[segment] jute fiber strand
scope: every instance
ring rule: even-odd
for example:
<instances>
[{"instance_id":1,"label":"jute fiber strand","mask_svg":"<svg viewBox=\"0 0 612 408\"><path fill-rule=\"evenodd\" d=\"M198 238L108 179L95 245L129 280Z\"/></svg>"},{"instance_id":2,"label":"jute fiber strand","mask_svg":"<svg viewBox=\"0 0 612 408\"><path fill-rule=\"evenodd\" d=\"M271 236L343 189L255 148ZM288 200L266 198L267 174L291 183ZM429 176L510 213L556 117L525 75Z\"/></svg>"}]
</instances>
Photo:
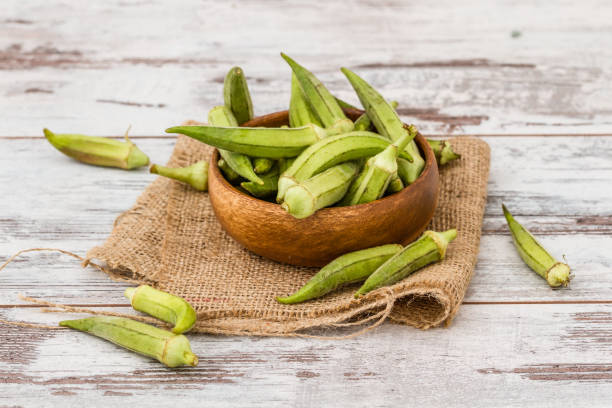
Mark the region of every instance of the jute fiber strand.
<instances>
[{"instance_id":1,"label":"jute fiber strand","mask_svg":"<svg viewBox=\"0 0 612 408\"><path fill-rule=\"evenodd\" d=\"M307 335L310 329L374 323L379 324L388 317L391 321L426 329L444 323L450 323L461 303L475 268L486 199L490 157L489 147L484 141L470 137L452 138L453 147L463 158L441 168L439 204L430 228L435 230L458 229L457 239L450 244L445 261L424 268L389 288L377 289L358 301L352 297L359 285L353 285L316 300L294 305L283 305L276 302L275 296L291 294L312 277L317 269L280 264L251 253L228 236L215 218L207 193L198 192L178 182L161 178L153 182L140 197L134 207L118 218L111 234L104 244L89 251L86 259L97 259L106 263L106 271L114 277L137 280L183 297L191 303L198 313L198 322L194 330L207 333L286 336ZM169 166L185 166L202 159L210 160L211 148L187 137L179 135Z\"/></svg>"}]
</instances>

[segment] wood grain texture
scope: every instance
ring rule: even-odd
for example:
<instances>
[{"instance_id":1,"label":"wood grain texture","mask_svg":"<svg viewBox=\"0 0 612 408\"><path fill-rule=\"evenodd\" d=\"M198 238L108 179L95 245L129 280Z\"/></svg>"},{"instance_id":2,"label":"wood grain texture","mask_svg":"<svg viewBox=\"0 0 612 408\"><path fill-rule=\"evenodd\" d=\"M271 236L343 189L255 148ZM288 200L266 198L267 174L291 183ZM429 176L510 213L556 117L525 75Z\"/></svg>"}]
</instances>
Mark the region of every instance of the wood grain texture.
<instances>
[{"instance_id":1,"label":"wood grain texture","mask_svg":"<svg viewBox=\"0 0 612 408\"><path fill-rule=\"evenodd\" d=\"M5 0L0 25L0 107L4 120L0 122L0 135L37 135L44 126L59 132L77 131L100 135L120 135L130 123L135 135L162 135L163 129L187 119L203 119L208 109L222 102L222 77L232 65L242 65L248 78L256 114L287 109L289 98L290 70L278 55L283 50L314 71L340 97L356 104L357 99L338 69L343 65L355 70L390 99L398 100L404 120L416 122L426 133L612 133L612 59L609 45L612 33L608 20L612 7L606 0L502 3L485 6L478 0L463 1L460 8L453 1L419 2L353 0L346 2L251 1L239 3L191 0L182 1L180 8L164 1L113 0L100 4Z\"/></svg>"},{"instance_id":2,"label":"wood grain texture","mask_svg":"<svg viewBox=\"0 0 612 408\"><path fill-rule=\"evenodd\" d=\"M605 220L612 219L612 212L607 204L612 200L612 192L609 187L612 171L607 158L612 156L612 138L570 137L535 138L531 137L496 137L484 139L491 144L491 172L481 248L476 271L465 301L505 301L612 300L612 276L608 272L612 266L607 249L610 245L610 227ZM83 165L60 154L42 139L0 140L0 149L8 154L0 155L0 196L7 198L0 200L0 261L20 249L32 247L60 247L84 255L88 249L102 242L109 234L115 217L131 206L145 186L155 178L144 170L126 171ZM75 260L57 253L26 254L0 273L0 304L23 303L16 299L17 291L73 304L111 303L123 305L122 284L115 283L92 268L81 269ZM558 258L565 254L577 277L569 290L550 290L541 279L526 268L514 250L501 211L502 200L515 213L518 220L535 233L545 246ZM157 163L165 163L171 152L174 139L138 139L137 144ZM29 163L25 171L22 163Z\"/></svg>"},{"instance_id":3,"label":"wood grain texture","mask_svg":"<svg viewBox=\"0 0 612 408\"><path fill-rule=\"evenodd\" d=\"M452 329L435 329L424 332L387 324L364 336L346 341L330 341L305 339L250 338L190 336L194 352L200 356L200 366L194 369L167 370L154 361L122 350L107 342L73 331L42 333L32 329L22 331L30 340L13 344L13 350L28 356L27 363L0 353L0 403L8 404L16 402L29 408L51 404L64 407L95 406L131 403L145 406L153 401L163 407L180 404L198 404L204 399L208 406L253 406L257 407L294 406L337 406L339 400L343 406L396 406L409 401L415 405L455 407L526 406L558 406L559 399L569 406L582 407L605 406L609 401L612 384L612 360L609 352L612 335L612 305L518 305L463 306ZM19 309L11 312L1 311L2 316L30 320L39 319L40 314L30 309ZM0 345L14 338L1 331Z\"/></svg>"},{"instance_id":4,"label":"wood grain texture","mask_svg":"<svg viewBox=\"0 0 612 408\"><path fill-rule=\"evenodd\" d=\"M419 134L415 140L425 158L425 166L418 180L400 192L364 205L321 209L306 219L296 219L276 204L257 199L238 190L225 180L217 165L219 154L215 151L210 162L209 173L209 195L214 212L225 231L237 241L253 252L279 262L302 266L323 266L339 256L354 251L392 243L409 243L415 240L425 229L431 220L438 200L439 179L435 156L424 137ZM280 124L288 125L288 111L252 119L246 125L252 127L262 126L271 127ZM348 115L353 121L360 115L360 111L351 110Z\"/></svg>"},{"instance_id":5,"label":"wood grain texture","mask_svg":"<svg viewBox=\"0 0 612 408\"><path fill-rule=\"evenodd\" d=\"M117 0L87 3L4 0L0 18L0 261L25 246L56 246L82 253L105 239L117 214L128 208L153 177L145 171L126 172L80 165L33 138L42 138L42 129L120 136L131 123L139 145L155 162L165 163L174 141L162 134L163 129L189 118L204 118L207 110L221 102L222 78L231 65L244 67L258 114L288 108L290 71L277 54L283 50L314 71L338 96L357 105L357 99L337 68L344 65L363 76L388 98L399 100L402 119L415 122L425 134L520 135L516 137L486 137L492 148L491 178L478 266L464 303L451 328L423 332L387 324L363 337L341 342L293 339L190 336L202 363L196 370L166 370L158 364L82 334L0 327L0 407L101 407L121 405L172 406L179 404L222 406L386 406L395 405L503 407L611 406L612 394L611 330L612 312L611 208L612 98L611 3L606 0L502 3L386 0L229 2L186 0L177 5L163 0ZM21 257L0 274L0 317L53 324L66 315L39 313L39 308L19 307L18 292L73 304L108 306L122 311L124 284L112 282L100 272L81 268L71 259L51 252ZM553 290L525 267L513 248L499 208L502 201L557 257L565 253L576 275L569 290Z\"/></svg>"}]
</instances>

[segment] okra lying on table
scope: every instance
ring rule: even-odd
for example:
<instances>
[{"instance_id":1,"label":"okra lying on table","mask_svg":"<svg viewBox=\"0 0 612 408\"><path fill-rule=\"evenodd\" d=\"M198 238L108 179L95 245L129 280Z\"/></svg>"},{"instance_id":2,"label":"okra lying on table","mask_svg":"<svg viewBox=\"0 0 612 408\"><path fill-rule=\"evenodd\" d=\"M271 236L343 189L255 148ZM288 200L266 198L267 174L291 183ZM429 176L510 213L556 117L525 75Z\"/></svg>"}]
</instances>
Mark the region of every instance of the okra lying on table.
<instances>
[{"instance_id":1,"label":"okra lying on table","mask_svg":"<svg viewBox=\"0 0 612 408\"><path fill-rule=\"evenodd\" d=\"M558 261L546 251L530 232L517 222L507 208L502 203L502 209L512 236L514 244L520 256L529 267L548 282L551 287L567 286L569 284L571 277L570 267L566 264Z\"/></svg>"},{"instance_id":2,"label":"okra lying on table","mask_svg":"<svg viewBox=\"0 0 612 408\"><path fill-rule=\"evenodd\" d=\"M183 335L177 335L168 331L137 321L120 317L96 316L82 319L60 321L60 326L66 327L85 332L104 339L122 347L140 354L154 358L167 366L172 368L186 365L197 366L198 358L192 351L188 339Z\"/></svg>"},{"instance_id":3,"label":"okra lying on table","mask_svg":"<svg viewBox=\"0 0 612 408\"><path fill-rule=\"evenodd\" d=\"M149 159L128 137L126 132L125 141L95 136L89 136L78 134L56 134L45 128L43 131L46 138L53 147L70 157L85 163L99 166L114 167L129 170L148 165Z\"/></svg>"}]
</instances>

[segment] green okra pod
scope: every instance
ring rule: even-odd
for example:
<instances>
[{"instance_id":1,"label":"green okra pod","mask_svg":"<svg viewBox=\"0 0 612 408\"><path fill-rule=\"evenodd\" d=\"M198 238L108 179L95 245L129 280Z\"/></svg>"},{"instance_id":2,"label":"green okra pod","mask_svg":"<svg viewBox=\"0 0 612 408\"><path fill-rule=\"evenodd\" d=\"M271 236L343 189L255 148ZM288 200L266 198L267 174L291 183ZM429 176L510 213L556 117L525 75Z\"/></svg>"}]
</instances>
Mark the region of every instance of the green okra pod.
<instances>
[{"instance_id":1,"label":"green okra pod","mask_svg":"<svg viewBox=\"0 0 612 408\"><path fill-rule=\"evenodd\" d=\"M303 302L312 299L320 297L344 285L356 282L362 282L381 265L391 257L402 250L402 246L398 244L388 244L345 254L335 259L325 266L295 293L287 297L276 297L277 301L284 304L291 304Z\"/></svg>"},{"instance_id":2,"label":"green okra pod","mask_svg":"<svg viewBox=\"0 0 612 408\"><path fill-rule=\"evenodd\" d=\"M447 140L437 140L427 139L428 143L432 149L439 165L444 165L454 160L458 159L462 156L455 152L452 147L450 142Z\"/></svg>"},{"instance_id":3,"label":"green okra pod","mask_svg":"<svg viewBox=\"0 0 612 408\"><path fill-rule=\"evenodd\" d=\"M379 133L387 137L393 141L397 140L404 135L407 131L394 109L374 88L356 74L343 67L342 70L356 92L369 117ZM414 140L410 140L405 149L411 156L414 160L402 164L403 168L399 175L405 185L412 184L420 175L424 168L425 162L419 151L417 146Z\"/></svg>"},{"instance_id":4,"label":"green okra pod","mask_svg":"<svg viewBox=\"0 0 612 408\"><path fill-rule=\"evenodd\" d=\"M46 138L53 147L70 157L85 163L99 166L114 167L129 170L148 165L149 159L136 145L129 140L126 131L125 141L121 141L109 138L76 134L56 134L45 128L43 131Z\"/></svg>"},{"instance_id":5,"label":"green okra pod","mask_svg":"<svg viewBox=\"0 0 612 408\"><path fill-rule=\"evenodd\" d=\"M337 100L313 74L284 53L280 54L290 66L298 81L306 99L312 110L320 120L326 128L335 129L337 134L353 131L353 122L347 118Z\"/></svg>"},{"instance_id":6,"label":"green okra pod","mask_svg":"<svg viewBox=\"0 0 612 408\"><path fill-rule=\"evenodd\" d=\"M570 267L566 264L558 261L547 252L529 231L516 221L506 207L502 203L502 208L514 242L520 256L529 267L548 282L551 287L566 286L569 284L571 277Z\"/></svg>"},{"instance_id":7,"label":"green okra pod","mask_svg":"<svg viewBox=\"0 0 612 408\"><path fill-rule=\"evenodd\" d=\"M177 335L165 330L133 320L119 317L96 316L82 319L60 321L60 326L66 327L85 332L104 339L125 348L140 354L154 358L169 367L177 367L185 365L196 366L199 358L192 352L188 339L183 335Z\"/></svg>"},{"instance_id":8,"label":"green okra pod","mask_svg":"<svg viewBox=\"0 0 612 408\"><path fill-rule=\"evenodd\" d=\"M355 122L355 130L363 130L374 131L374 127L370 118L367 113L362 114ZM390 101L389 104L394 110L396 110L398 105L399 105L397 101Z\"/></svg>"},{"instance_id":9,"label":"green okra pod","mask_svg":"<svg viewBox=\"0 0 612 408\"><path fill-rule=\"evenodd\" d=\"M258 184L250 181L240 183L241 187L243 188L255 197L261 198L265 198L270 197L275 195L278 187L279 169L278 165L275 165L269 172L261 175L262 180L265 182L262 186Z\"/></svg>"},{"instance_id":10,"label":"green okra pod","mask_svg":"<svg viewBox=\"0 0 612 408\"><path fill-rule=\"evenodd\" d=\"M274 160L273 160L266 158L254 158L252 161L253 165L253 169L257 175L260 175L266 173L270 171L274 165Z\"/></svg>"},{"instance_id":11,"label":"green okra pod","mask_svg":"<svg viewBox=\"0 0 612 408\"><path fill-rule=\"evenodd\" d=\"M307 101L296 77L295 74L292 74L291 87L291 95L289 109L289 122L291 127L299 127L311 124L322 127L323 125L310 106Z\"/></svg>"},{"instance_id":12,"label":"green okra pod","mask_svg":"<svg viewBox=\"0 0 612 408\"><path fill-rule=\"evenodd\" d=\"M263 157L275 159L296 157L307 147L328 136L328 131L312 124L297 128L268 128L258 127L254 128L238 127L192 126L179 126L166 129L166 133L177 133L186 135L209 145L234 152L257 157Z\"/></svg>"},{"instance_id":13,"label":"green okra pod","mask_svg":"<svg viewBox=\"0 0 612 408\"><path fill-rule=\"evenodd\" d=\"M358 172L358 165L354 162L346 162L330 168L305 181L290 187L285 194L285 200L282 204L281 207L294 217L300 219L305 218L313 214L319 209L329 206L339 201L345 194L352 180Z\"/></svg>"},{"instance_id":14,"label":"green okra pod","mask_svg":"<svg viewBox=\"0 0 612 408\"><path fill-rule=\"evenodd\" d=\"M147 285L141 285L136 288L126 288L125 295L130 301L133 308L138 311L148 314L166 322L174 325L171 331L176 334L180 334L188 331L195 325L197 316L194 309L187 301L180 297L158 290Z\"/></svg>"},{"instance_id":15,"label":"green okra pod","mask_svg":"<svg viewBox=\"0 0 612 408\"><path fill-rule=\"evenodd\" d=\"M337 97L335 97L336 100L338 104L341 108L352 109L358 109L358 108L351 104ZM356 130L358 129L353 129Z\"/></svg>"},{"instance_id":16,"label":"green okra pod","mask_svg":"<svg viewBox=\"0 0 612 408\"><path fill-rule=\"evenodd\" d=\"M227 180L232 183L233 183L240 179L240 175L237 173L230 167L227 164L224 159L219 159L217 163L218 166L221 171L226 179Z\"/></svg>"},{"instance_id":17,"label":"green okra pod","mask_svg":"<svg viewBox=\"0 0 612 408\"><path fill-rule=\"evenodd\" d=\"M427 139L428 142L433 151L439 165L444 165L461 157L458 153L454 152L450 142L446 140L439 140ZM355 131L362 130L375 131L373 124L367 113L363 113L355 122ZM392 101L388 103L393 109L397 109L398 103L397 101Z\"/></svg>"},{"instance_id":18,"label":"green okra pod","mask_svg":"<svg viewBox=\"0 0 612 408\"><path fill-rule=\"evenodd\" d=\"M396 172L392 177L389 183L389 185L386 191L387 194L391 194L399 192L403 190L404 186L402 181L397 174Z\"/></svg>"},{"instance_id":19,"label":"green okra pod","mask_svg":"<svg viewBox=\"0 0 612 408\"><path fill-rule=\"evenodd\" d=\"M239 67L232 67L225 78L223 91L224 97L224 104L233 113L239 125L245 123L253 118L253 109L251 97L243 70Z\"/></svg>"},{"instance_id":20,"label":"green okra pod","mask_svg":"<svg viewBox=\"0 0 612 408\"><path fill-rule=\"evenodd\" d=\"M340 205L353 205L367 203L381 198L384 194L390 182L397 174L397 159L400 151L402 152L407 143L416 135L417 131L414 126L410 126L409 131L396 141L388 146L385 150L369 159L362 170L360 176L353 182L344 198L343 198Z\"/></svg>"},{"instance_id":21,"label":"green okra pod","mask_svg":"<svg viewBox=\"0 0 612 408\"><path fill-rule=\"evenodd\" d=\"M290 167L283 173L279 179L277 202L282 202L287 189L293 185L310 178L316 174L341 162L369 157L379 153L389 146L389 140L375 133L361 131L363 132L353 132L327 137L309 147L301 153ZM401 151L400 155L405 158L412 159L405 151Z\"/></svg>"},{"instance_id":22,"label":"green okra pod","mask_svg":"<svg viewBox=\"0 0 612 408\"><path fill-rule=\"evenodd\" d=\"M282 158L284 159L280 159L276 162L278 163L279 174L283 173L295 162L296 158Z\"/></svg>"},{"instance_id":23,"label":"green okra pod","mask_svg":"<svg viewBox=\"0 0 612 408\"><path fill-rule=\"evenodd\" d=\"M150 169L150 173L155 174L177 180L188 184L198 191L207 191L208 185L208 161L203 160L186 167L176 168L171 168L159 165L153 164Z\"/></svg>"},{"instance_id":24,"label":"green okra pod","mask_svg":"<svg viewBox=\"0 0 612 408\"><path fill-rule=\"evenodd\" d=\"M371 274L361 287L355 294L356 298L378 288L391 285L405 278L415 271L431 263L444 259L447 247L450 242L455 239L457 232L454 228L443 232L426 231L418 240L407 246L390 258Z\"/></svg>"},{"instance_id":25,"label":"green okra pod","mask_svg":"<svg viewBox=\"0 0 612 408\"><path fill-rule=\"evenodd\" d=\"M454 152L450 142L446 140L439 140L427 139L427 140L435 155L437 161L439 165L444 165L461 157L458 153ZM355 130L362 130L375 131L373 124L367 113L363 113L355 122ZM392 101L388 103L394 110L397 109L398 103L397 101Z\"/></svg>"},{"instance_id":26,"label":"green okra pod","mask_svg":"<svg viewBox=\"0 0 612 408\"><path fill-rule=\"evenodd\" d=\"M221 156L229 167L242 177L259 184L263 184L263 182L255 172L253 168L253 165L249 157L243 154L223 149L218 149ZM217 106L210 110L208 116L209 123L214 126L233 127L238 126L238 123L231 110L225 106Z\"/></svg>"},{"instance_id":27,"label":"green okra pod","mask_svg":"<svg viewBox=\"0 0 612 408\"><path fill-rule=\"evenodd\" d=\"M218 126L235 127L253 119L253 110L251 98L243 71L240 67L233 67L228 73L224 81L224 97L225 109L218 107L214 108L209 114L209 123L214 126ZM220 153L230 167L243 177L253 182L261 184L262 180L256 175L267 172L271 168L273 163L270 159L264 158L254 158L252 164L249 158L244 155L220 149Z\"/></svg>"}]
</instances>

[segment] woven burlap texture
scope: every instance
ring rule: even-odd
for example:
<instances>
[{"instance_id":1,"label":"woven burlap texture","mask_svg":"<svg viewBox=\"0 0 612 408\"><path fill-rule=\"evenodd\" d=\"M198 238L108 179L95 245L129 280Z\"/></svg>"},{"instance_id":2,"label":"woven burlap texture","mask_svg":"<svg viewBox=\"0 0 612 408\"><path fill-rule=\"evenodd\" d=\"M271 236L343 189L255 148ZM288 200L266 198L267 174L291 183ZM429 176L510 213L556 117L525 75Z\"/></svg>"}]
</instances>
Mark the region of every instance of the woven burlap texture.
<instances>
[{"instance_id":1,"label":"woven burlap texture","mask_svg":"<svg viewBox=\"0 0 612 408\"><path fill-rule=\"evenodd\" d=\"M486 200L490 157L489 147L484 141L471 137L452 138L453 146L462 158L440 169L440 187L439 202L430 228L436 231L456 227L459 235L449 246L445 260L422 269L389 288L375 291L356 301L352 295L358 286L352 285L319 299L295 305L282 305L275 301L275 296L291 294L316 273L316 269L280 264L251 253L227 235L215 217L207 194L195 191L180 183L160 177L145 190L132 208L117 218L111 235L104 244L89 250L87 258L106 262L106 270L112 277L133 279L183 297L193 305L198 314L198 322L194 330L200 332L227 334L291 336L313 329L368 322L388 316L391 321L424 329L451 322L463 299L475 267ZM169 166L184 166L210 157L210 148L187 137L179 136Z\"/></svg>"}]
</instances>

